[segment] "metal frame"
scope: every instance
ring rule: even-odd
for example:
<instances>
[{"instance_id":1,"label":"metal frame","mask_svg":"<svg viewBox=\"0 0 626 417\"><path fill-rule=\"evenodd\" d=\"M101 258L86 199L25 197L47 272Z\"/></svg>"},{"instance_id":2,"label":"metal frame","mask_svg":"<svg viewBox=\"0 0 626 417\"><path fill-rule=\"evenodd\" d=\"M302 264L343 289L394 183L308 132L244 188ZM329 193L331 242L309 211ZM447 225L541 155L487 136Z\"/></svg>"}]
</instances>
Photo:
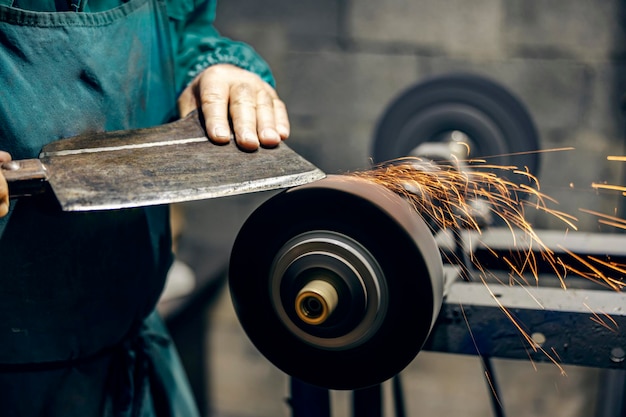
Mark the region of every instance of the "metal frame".
<instances>
[{"instance_id":1,"label":"metal frame","mask_svg":"<svg viewBox=\"0 0 626 417\"><path fill-rule=\"evenodd\" d=\"M504 263L496 261L513 249L513 237L509 229L491 229L480 237L480 242L466 246L473 257L484 260L484 264L489 266L489 276L480 278L470 267L470 282L461 279L458 268L448 265L444 303L437 322L425 346L426 350L459 354L482 355L490 357L530 360L540 362L551 361L549 355L560 364L615 369L626 369L626 355L623 350L626 346L626 333L619 330L626 327L626 293L614 291L576 276L565 277L566 290L560 287L560 281L547 265L539 265L538 279L529 276L527 285L506 285L501 282L509 282L507 270ZM626 234L612 234L571 233L566 235L559 231L539 231L538 235L548 248L563 258L569 257L562 247L582 257L591 256L606 258L618 263L626 263ZM522 337L520 329L513 324L512 317L542 348L536 349ZM441 244L443 252L453 250L449 245ZM465 241L477 242L478 240L466 235Z\"/></svg>"},{"instance_id":2,"label":"metal frame","mask_svg":"<svg viewBox=\"0 0 626 417\"><path fill-rule=\"evenodd\" d=\"M538 362L550 361L549 355L561 364L603 368L626 369L626 355L623 349L626 345L626 333L620 330L626 328L626 294L604 290L542 288L510 287L499 284L487 285L481 282L455 282L450 287L436 325L424 348L433 351L513 359L532 360ZM503 307L542 348L536 350L521 336L521 332L504 312Z\"/></svg>"}]
</instances>

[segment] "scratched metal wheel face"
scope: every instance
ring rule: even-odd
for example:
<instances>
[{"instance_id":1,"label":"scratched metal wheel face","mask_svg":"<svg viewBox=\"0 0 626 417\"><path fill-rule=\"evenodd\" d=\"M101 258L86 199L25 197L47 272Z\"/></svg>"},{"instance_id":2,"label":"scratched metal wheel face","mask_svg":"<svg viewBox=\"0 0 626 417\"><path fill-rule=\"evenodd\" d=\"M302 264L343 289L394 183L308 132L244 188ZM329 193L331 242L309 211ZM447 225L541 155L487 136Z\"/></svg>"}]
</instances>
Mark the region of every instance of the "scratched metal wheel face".
<instances>
[{"instance_id":1,"label":"scratched metal wheel face","mask_svg":"<svg viewBox=\"0 0 626 417\"><path fill-rule=\"evenodd\" d=\"M239 320L251 341L268 360L288 374L306 382L331 389L355 389L381 383L406 367L423 346L441 306L443 287L443 270L438 248L426 224L405 200L381 186L364 180L345 176L330 176L325 179L278 194L263 204L248 218L236 239L231 256L229 283L232 300Z\"/></svg>"},{"instance_id":2,"label":"scratched metal wheel face","mask_svg":"<svg viewBox=\"0 0 626 417\"><path fill-rule=\"evenodd\" d=\"M383 272L371 253L358 242L345 235L326 230L317 230L300 234L287 242L275 257L270 273L270 295L273 306L282 323L298 338L316 348L332 350L345 350L361 345L376 333L384 320L387 311L388 291ZM338 304L327 321L313 325L302 321L297 313L294 301L297 297L296 292L304 287L307 276L328 282L340 293Z\"/></svg>"}]
</instances>

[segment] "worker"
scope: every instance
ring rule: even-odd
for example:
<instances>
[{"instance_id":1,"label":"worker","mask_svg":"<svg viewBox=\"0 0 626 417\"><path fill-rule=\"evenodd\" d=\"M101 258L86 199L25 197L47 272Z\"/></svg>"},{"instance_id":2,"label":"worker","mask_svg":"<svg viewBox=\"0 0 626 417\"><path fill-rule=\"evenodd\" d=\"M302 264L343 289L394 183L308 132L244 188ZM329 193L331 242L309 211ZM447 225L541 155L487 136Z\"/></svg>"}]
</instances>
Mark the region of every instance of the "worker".
<instances>
[{"instance_id":1,"label":"worker","mask_svg":"<svg viewBox=\"0 0 626 417\"><path fill-rule=\"evenodd\" d=\"M62 213L45 195L9 201L5 179L0 175L0 394L0 414L5 417L144 416L198 416L176 352L155 309L172 258L167 206L81 213ZM269 67L250 46L221 37L213 25L217 5L211 0L0 0L0 161L36 157L44 145L58 139L91 132L139 128L163 124L199 108L209 138L218 144L229 141L232 133L243 152L277 145L289 136L289 122L283 102L278 98Z\"/></svg>"}]
</instances>

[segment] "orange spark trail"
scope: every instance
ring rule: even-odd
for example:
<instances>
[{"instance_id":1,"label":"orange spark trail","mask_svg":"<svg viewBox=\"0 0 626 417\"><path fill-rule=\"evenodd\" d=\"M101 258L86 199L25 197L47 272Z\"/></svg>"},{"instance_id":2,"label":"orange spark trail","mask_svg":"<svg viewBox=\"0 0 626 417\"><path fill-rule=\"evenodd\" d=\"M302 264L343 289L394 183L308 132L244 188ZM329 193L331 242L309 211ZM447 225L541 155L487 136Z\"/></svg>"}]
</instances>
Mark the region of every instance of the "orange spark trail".
<instances>
[{"instance_id":1,"label":"orange spark trail","mask_svg":"<svg viewBox=\"0 0 626 417\"><path fill-rule=\"evenodd\" d=\"M528 151L511 153L507 153L488 156L481 157L485 159L507 156L513 156L524 155L537 154L555 152L559 152L575 150L575 147L564 147L560 148L554 148L539 150Z\"/></svg>"},{"instance_id":2,"label":"orange spark trail","mask_svg":"<svg viewBox=\"0 0 626 417\"><path fill-rule=\"evenodd\" d=\"M615 185L598 183L593 183L591 184L592 188L602 190L608 190L624 192L626 191L626 187L624 186Z\"/></svg>"},{"instance_id":3,"label":"orange spark trail","mask_svg":"<svg viewBox=\"0 0 626 417\"><path fill-rule=\"evenodd\" d=\"M598 223L613 227L622 229L626 229L626 224L622 224L624 223L609 221L600 219L599 218Z\"/></svg>"},{"instance_id":4,"label":"orange spark trail","mask_svg":"<svg viewBox=\"0 0 626 417\"><path fill-rule=\"evenodd\" d=\"M606 275L599 267L622 272L617 265L593 257L583 258L562 247L563 252L581 265L577 267L566 262L543 242L526 218L526 209L532 209L544 212L561 221L566 230L577 230L577 218L567 213L552 209L548 204L557 202L541 191L538 179L526 170L521 170L514 166L501 166L485 163L487 157L464 162L472 164L471 169L462 170L452 162L447 165L415 157L405 157L377 166L372 169L350 174L384 186L405 198L424 218L435 233L441 230L449 230L458 235L461 230L475 231L480 238L483 229L489 222L486 217L499 219L510 230L515 250L509 257L499 256L509 268L509 285L528 285L528 275L539 283L539 258L547 264L559 280L562 288L566 289L565 276L571 272L617 291L626 286L622 281ZM474 256L469 259L478 275L499 307L517 329L527 345L535 352L540 351L564 372L558 361L558 353L548 352L538 345L489 288L486 277L491 276ZM598 215L602 221L618 224L626 229L626 220L582 209L585 213ZM626 191L626 187L613 186L606 184L593 184L594 188ZM613 328L596 313L591 319L604 327ZM507 179L506 175L512 173L522 183ZM574 148L559 148L547 152L569 150ZM443 254L449 258L455 258L457 254Z\"/></svg>"},{"instance_id":5,"label":"orange spark trail","mask_svg":"<svg viewBox=\"0 0 626 417\"><path fill-rule=\"evenodd\" d=\"M521 277L528 272L538 281L536 250L561 280L561 284L565 289L561 261L542 241L525 217L526 209L531 208L545 212L562 221L566 227L576 230L576 218L566 213L552 209L547 204L554 201L539 190L539 182L535 176L514 166L501 166L490 164L473 165L471 170L463 170L415 157L405 157L366 171L351 174L382 185L402 196L421 214L430 222L434 232L448 229L456 233L460 230L471 230L481 234L484 222L480 215L498 218L509 228L520 255L518 259L504 258L514 275ZM496 173L520 173L523 179L530 181L534 187L524 183L516 183ZM523 238L523 245L518 245L518 230ZM481 215L477 206L482 205L484 210Z\"/></svg>"},{"instance_id":6,"label":"orange spark trail","mask_svg":"<svg viewBox=\"0 0 626 417\"><path fill-rule=\"evenodd\" d=\"M609 156L608 155L607 160L611 161L615 161L626 162L626 156Z\"/></svg>"},{"instance_id":7,"label":"orange spark trail","mask_svg":"<svg viewBox=\"0 0 626 417\"><path fill-rule=\"evenodd\" d=\"M616 333L619 327L617 322L605 312L601 312L604 316L608 318L612 325L610 325L598 314L589 306L585 303L582 304L592 313L591 320L612 332Z\"/></svg>"},{"instance_id":8,"label":"orange spark trail","mask_svg":"<svg viewBox=\"0 0 626 417\"><path fill-rule=\"evenodd\" d=\"M584 209L579 207L579 211L595 216L599 218L598 222L602 224L608 225L617 228L626 229L626 220L615 216L605 214L592 210Z\"/></svg>"},{"instance_id":9,"label":"orange spark trail","mask_svg":"<svg viewBox=\"0 0 626 417\"><path fill-rule=\"evenodd\" d=\"M606 214L592 210L579 208L579 211L598 217L598 223L619 229L626 230L626 219L620 218L616 216ZM626 197L626 186L601 183L592 183L592 188L599 190L617 191ZM606 267L610 270L623 274L626 272L622 266L604 261L593 257L588 257L589 263L601 265ZM602 276L601 278L607 286L618 291L625 287L626 285L621 279L615 279L610 277ZM608 161L626 162L626 156L620 156L612 155L607 157ZM597 277L592 275L592 280Z\"/></svg>"}]
</instances>

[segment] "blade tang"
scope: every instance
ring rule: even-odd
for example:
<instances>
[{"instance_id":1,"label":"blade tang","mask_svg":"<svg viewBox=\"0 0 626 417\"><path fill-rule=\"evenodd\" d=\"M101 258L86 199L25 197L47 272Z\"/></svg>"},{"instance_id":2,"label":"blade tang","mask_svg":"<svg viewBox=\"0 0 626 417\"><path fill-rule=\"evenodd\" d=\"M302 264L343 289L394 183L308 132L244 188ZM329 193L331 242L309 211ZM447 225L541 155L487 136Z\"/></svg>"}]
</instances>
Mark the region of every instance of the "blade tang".
<instances>
[{"instance_id":1,"label":"blade tang","mask_svg":"<svg viewBox=\"0 0 626 417\"><path fill-rule=\"evenodd\" d=\"M17 160L6 162L0 165L0 170L8 183L9 191L9 196L12 198L41 194L46 190L48 178L48 173L44 164L38 159L25 159L23 160Z\"/></svg>"}]
</instances>

